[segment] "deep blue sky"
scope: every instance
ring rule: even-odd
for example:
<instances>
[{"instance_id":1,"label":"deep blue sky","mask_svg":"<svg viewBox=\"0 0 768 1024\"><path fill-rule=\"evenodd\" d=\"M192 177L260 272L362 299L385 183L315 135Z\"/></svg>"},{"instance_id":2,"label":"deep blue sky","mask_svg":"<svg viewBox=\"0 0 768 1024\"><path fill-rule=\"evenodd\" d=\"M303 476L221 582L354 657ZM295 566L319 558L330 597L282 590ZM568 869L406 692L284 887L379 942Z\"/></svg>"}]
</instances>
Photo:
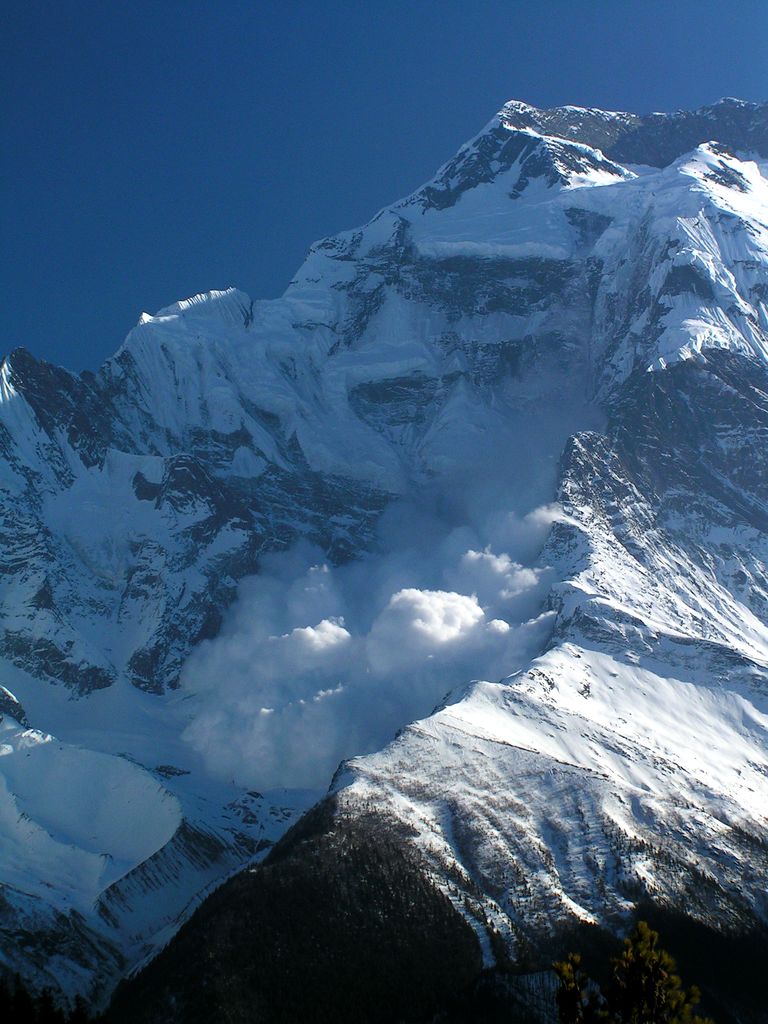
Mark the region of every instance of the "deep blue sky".
<instances>
[{"instance_id":1,"label":"deep blue sky","mask_svg":"<svg viewBox=\"0 0 768 1024\"><path fill-rule=\"evenodd\" d=\"M643 111L698 107L726 95L768 100L768 2L764 0L569 0L421 0L210 2L119 0L6 1L0 33L0 100L4 130L0 208L4 263L0 312L0 354L19 346L72 369L93 368L114 351L139 315L198 291L235 284L259 298L280 295L314 239L365 222L377 209L417 187L512 96L543 106L567 103Z\"/></svg>"}]
</instances>

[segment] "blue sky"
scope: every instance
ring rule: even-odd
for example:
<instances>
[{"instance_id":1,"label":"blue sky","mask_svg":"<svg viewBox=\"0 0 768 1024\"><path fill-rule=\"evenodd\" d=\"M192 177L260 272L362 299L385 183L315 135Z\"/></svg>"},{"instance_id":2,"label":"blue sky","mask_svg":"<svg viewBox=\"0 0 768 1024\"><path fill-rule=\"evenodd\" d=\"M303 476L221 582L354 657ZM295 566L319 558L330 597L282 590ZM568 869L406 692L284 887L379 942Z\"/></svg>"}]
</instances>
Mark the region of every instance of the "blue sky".
<instances>
[{"instance_id":1,"label":"blue sky","mask_svg":"<svg viewBox=\"0 0 768 1024\"><path fill-rule=\"evenodd\" d=\"M726 95L768 100L768 2L764 0L609 0L516 0L344 2L338 0L195 3L172 0L7 2L0 42L0 100L4 130L0 208L4 287L0 315L0 353L20 346L71 369L94 368L116 349L139 315L195 292L235 284L257 298L281 295L312 240L366 221L377 209L417 187L512 96L545 106L567 103L646 111L698 107Z\"/></svg>"}]
</instances>

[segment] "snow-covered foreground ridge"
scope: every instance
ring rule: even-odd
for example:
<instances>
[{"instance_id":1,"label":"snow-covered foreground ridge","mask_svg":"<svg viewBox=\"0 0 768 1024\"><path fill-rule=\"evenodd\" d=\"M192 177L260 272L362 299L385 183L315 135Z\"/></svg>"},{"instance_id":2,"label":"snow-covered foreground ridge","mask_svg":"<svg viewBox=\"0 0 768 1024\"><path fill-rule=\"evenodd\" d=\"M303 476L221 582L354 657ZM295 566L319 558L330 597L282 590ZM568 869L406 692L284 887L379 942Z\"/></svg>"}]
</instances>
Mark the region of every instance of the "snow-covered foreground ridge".
<instances>
[{"instance_id":1,"label":"snow-covered foreground ridge","mask_svg":"<svg viewBox=\"0 0 768 1024\"><path fill-rule=\"evenodd\" d=\"M296 785L305 778L289 764L282 782L262 767L312 740L327 758L372 751L402 726L395 742L346 763L333 782L349 812L370 801L409 824L439 879L458 879L513 943L570 916L612 922L645 894L727 927L766 917L768 781L768 479L764 455L768 407L768 106L727 100L698 112L643 117L569 107L546 111L511 102L425 186L358 229L316 243L282 299L259 303L234 290L208 293L145 316L99 373L76 376L15 350L0 369L2 681L27 712L6 699L0 760L3 850L27 844L34 857L2 859L1 957L34 979L100 992L165 941L201 893L273 841L312 794L254 793L250 780ZM339 568L337 588L304 584L307 557L296 572L265 557L300 543ZM241 580L262 571L240 602L237 622L227 613ZM289 617L265 623L266 594L277 594ZM388 730L381 736L364 716L370 705ZM261 630L258 648L243 647L241 634ZM279 647L271 663L267 679L257 661ZM355 664L365 665L367 692L355 678ZM70 779L66 812L56 793ZM428 708L457 685L438 711ZM363 563L370 587L354 575Z\"/></svg>"}]
</instances>

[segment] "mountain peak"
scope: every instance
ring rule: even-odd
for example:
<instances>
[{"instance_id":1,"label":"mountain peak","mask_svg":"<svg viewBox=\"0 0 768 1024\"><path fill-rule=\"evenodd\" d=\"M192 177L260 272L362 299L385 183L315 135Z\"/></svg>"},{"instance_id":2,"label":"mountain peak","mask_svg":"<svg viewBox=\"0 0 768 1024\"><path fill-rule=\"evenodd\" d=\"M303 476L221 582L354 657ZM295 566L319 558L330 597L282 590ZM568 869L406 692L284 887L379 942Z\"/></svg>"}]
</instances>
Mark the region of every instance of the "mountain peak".
<instances>
[{"instance_id":1,"label":"mountain peak","mask_svg":"<svg viewBox=\"0 0 768 1024\"><path fill-rule=\"evenodd\" d=\"M727 96L721 98L711 105L699 109L704 110L720 107L734 107L755 110L767 104L745 100L740 98Z\"/></svg>"},{"instance_id":2,"label":"mountain peak","mask_svg":"<svg viewBox=\"0 0 768 1024\"><path fill-rule=\"evenodd\" d=\"M139 323L178 317L184 318L216 316L230 322L241 323L246 319L253 304L249 296L244 292L234 287L229 287L222 290L212 290L197 294L160 309L153 315L143 313Z\"/></svg>"},{"instance_id":3,"label":"mountain peak","mask_svg":"<svg viewBox=\"0 0 768 1024\"><path fill-rule=\"evenodd\" d=\"M510 129L527 129L542 134L585 144L599 150L609 159L617 162L662 167L714 137L732 151L757 153L768 157L768 103L758 103L732 97L724 97L715 103L695 110L645 114L566 105L549 108L538 108L519 100L509 100L500 110L494 122Z\"/></svg>"},{"instance_id":4,"label":"mountain peak","mask_svg":"<svg viewBox=\"0 0 768 1024\"><path fill-rule=\"evenodd\" d=\"M766 923L768 768L768 462L768 187L764 163L741 155L768 152L768 107L727 98L702 111L641 115L571 105L543 110L513 99L422 188L357 229L317 243L284 298L256 305L236 288L201 293L142 317L119 354L95 376L74 377L17 352L0 375L7 400L0 402L0 653L2 730L12 738L0 760L0 927L15 968L41 985L105 990L167 940L199 896L280 837L304 799L271 786L324 787L341 760L352 758L334 786L338 807L353 820L375 805L394 842L429 852L428 875L452 894L490 954L502 941L510 958L542 941L544 967L552 963L552 929L581 919L614 929L646 897L717 927ZM31 771L20 718L29 715L40 772ZM151 811L157 848L133 845ZM71 906L83 907L77 938L65 946ZM98 805L108 827L95 844L89 814ZM49 777L80 799L50 798ZM50 948L64 949L50 976Z\"/></svg>"}]
</instances>

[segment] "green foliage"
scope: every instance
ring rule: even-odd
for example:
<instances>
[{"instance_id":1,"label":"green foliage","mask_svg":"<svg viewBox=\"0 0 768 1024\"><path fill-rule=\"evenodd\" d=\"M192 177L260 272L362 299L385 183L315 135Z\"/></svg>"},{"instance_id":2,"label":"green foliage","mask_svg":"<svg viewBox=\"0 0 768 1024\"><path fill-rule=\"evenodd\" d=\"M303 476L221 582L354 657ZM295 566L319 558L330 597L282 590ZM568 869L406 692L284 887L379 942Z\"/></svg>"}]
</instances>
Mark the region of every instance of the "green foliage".
<instances>
[{"instance_id":1,"label":"green foliage","mask_svg":"<svg viewBox=\"0 0 768 1024\"><path fill-rule=\"evenodd\" d=\"M624 944L623 952L613 961L613 974L607 997L612 1019L620 1024L706 1024L703 1018L693 1014L701 996L697 988L684 990L673 959L666 951L658 947L659 935L641 920Z\"/></svg>"},{"instance_id":2,"label":"green foliage","mask_svg":"<svg viewBox=\"0 0 768 1024\"><path fill-rule=\"evenodd\" d=\"M558 1013L560 1024L664 1024L713 1024L694 1013L701 995L696 987L684 990L673 957L658 945L659 935L642 920L624 942L622 952L611 961L611 978L603 993L580 968L581 958L576 954L571 954L563 961L553 965L560 982L557 996Z\"/></svg>"},{"instance_id":3,"label":"green foliage","mask_svg":"<svg viewBox=\"0 0 768 1024\"><path fill-rule=\"evenodd\" d=\"M581 959L580 954L570 953L565 960L554 964L554 969L558 976L560 984L557 994L557 1005L560 1024L592 1024L602 1019L600 1015L599 998L595 992L590 990L590 980L580 967Z\"/></svg>"}]
</instances>

